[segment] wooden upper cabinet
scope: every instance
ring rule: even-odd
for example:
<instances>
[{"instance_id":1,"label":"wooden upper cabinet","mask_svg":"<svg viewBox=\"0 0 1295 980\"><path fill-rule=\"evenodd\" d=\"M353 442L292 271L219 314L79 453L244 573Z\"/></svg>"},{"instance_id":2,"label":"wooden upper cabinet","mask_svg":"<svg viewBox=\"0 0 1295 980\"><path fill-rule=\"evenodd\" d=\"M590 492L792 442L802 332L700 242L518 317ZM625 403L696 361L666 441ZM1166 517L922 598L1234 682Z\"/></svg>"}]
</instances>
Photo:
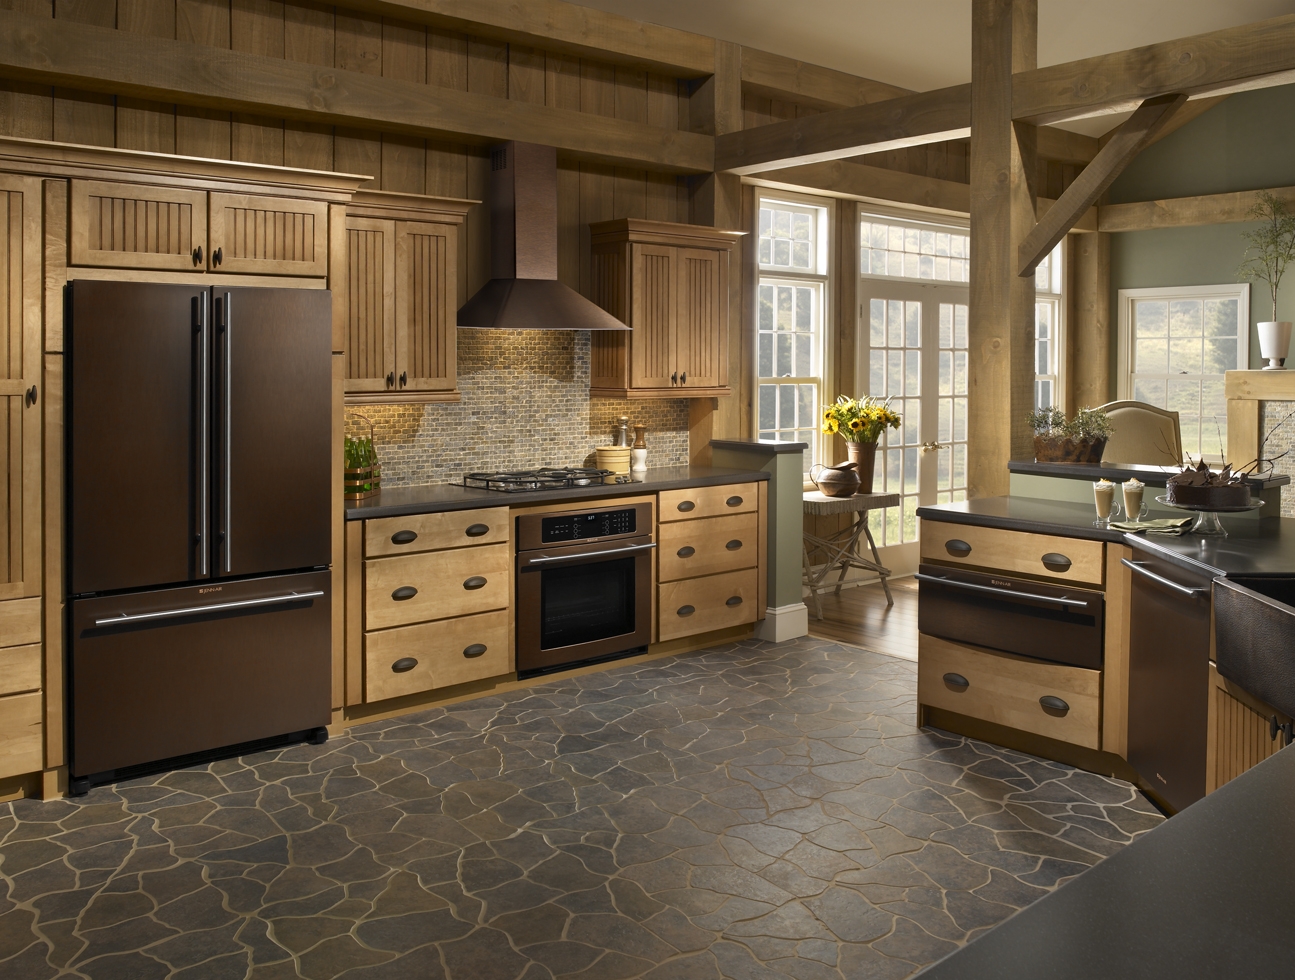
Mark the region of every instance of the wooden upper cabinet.
<instances>
[{"instance_id":1,"label":"wooden upper cabinet","mask_svg":"<svg viewBox=\"0 0 1295 980\"><path fill-rule=\"evenodd\" d=\"M212 271L293 276L323 276L327 274L328 215L326 202L213 192L210 197L208 268Z\"/></svg>"},{"instance_id":2,"label":"wooden upper cabinet","mask_svg":"<svg viewBox=\"0 0 1295 980\"><path fill-rule=\"evenodd\" d=\"M177 271L201 272L206 268L207 218L207 192L166 186L75 179L71 181L71 228L70 261L73 265Z\"/></svg>"},{"instance_id":3,"label":"wooden upper cabinet","mask_svg":"<svg viewBox=\"0 0 1295 980\"><path fill-rule=\"evenodd\" d=\"M706 227L633 219L620 219L591 225L592 300L631 327L630 334L610 331L593 333L591 360L591 395L619 397L710 397L728 394L728 283L730 255L742 233L721 231Z\"/></svg>"},{"instance_id":4,"label":"wooden upper cabinet","mask_svg":"<svg viewBox=\"0 0 1295 980\"><path fill-rule=\"evenodd\" d=\"M349 274L346 402L353 404L381 402L457 401L456 342L458 259L458 227L473 202L392 193L362 192L348 208L347 239Z\"/></svg>"}]
</instances>

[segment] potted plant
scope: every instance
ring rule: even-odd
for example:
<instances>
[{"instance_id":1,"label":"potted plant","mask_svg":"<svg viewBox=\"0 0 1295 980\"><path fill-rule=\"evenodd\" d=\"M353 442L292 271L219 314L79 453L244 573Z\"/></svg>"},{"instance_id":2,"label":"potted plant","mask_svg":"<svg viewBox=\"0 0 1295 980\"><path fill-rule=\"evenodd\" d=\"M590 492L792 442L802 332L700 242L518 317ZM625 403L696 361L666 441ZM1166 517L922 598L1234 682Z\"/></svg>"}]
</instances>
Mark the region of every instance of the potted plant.
<instances>
[{"instance_id":1,"label":"potted plant","mask_svg":"<svg viewBox=\"0 0 1295 980\"><path fill-rule=\"evenodd\" d=\"M822 428L823 433L841 435L846 441L848 458L855 466L860 478L859 494L872 493L877 443L885 428L899 429L902 417L890 407L889 399L883 401L867 396L857 399L842 395L831 405L824 410Z\"/></svg>"},{"instance_id":2,"label":"potted plant","mask_svg":"<svg viewBox=\"0 0 1295 980\"><path fill-rule=\"evenodd\" d=\"M1277 320L1277 298L1279 286L1287 264L1295 257L1295 219L1284 202L1267 191L1262 191L1246 216L1260 223L1257 228L1243 232L1242 236L1247 243L1244 260L1238 272L1239 278L1267 282L1273 305L1273 320L1258 323L1261 356L1269 361L1264 370L1283 370L1291 339L1291 322Z\"/></svg>"},{"instance_id":3,"label":"potted plant","mask_svg":"<svg viewBox=\"0 0 1295 980\"><path fill-rule=\"evenodd\" d=\"M1034 433L1034 449L1036 462L1069 462L1100 463L1107 440L1113 429L1106 412L1099 408L1081 408L1072 419L1068 420L1060 408L1039 408L1026 418Z\"/></svg>"}]
</instances>

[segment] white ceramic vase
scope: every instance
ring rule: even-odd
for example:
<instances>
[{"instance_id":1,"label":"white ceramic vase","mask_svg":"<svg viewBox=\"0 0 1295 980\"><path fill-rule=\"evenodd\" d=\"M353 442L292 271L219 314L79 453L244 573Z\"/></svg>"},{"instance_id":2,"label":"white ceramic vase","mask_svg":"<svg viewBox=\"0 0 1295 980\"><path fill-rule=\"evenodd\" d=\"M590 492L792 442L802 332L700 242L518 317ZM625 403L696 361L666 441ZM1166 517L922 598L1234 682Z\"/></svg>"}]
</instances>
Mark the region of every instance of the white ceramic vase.
<instances>
[{"instance_id":1,"label":"white ceramic vase","mask_svg":"<svg viewBox=\"0 0 1295 980\"><path fill-rule=\"evenodd\" d=\"M1284 370L1284 362L1289 352L1292 330L1292 323L1288 321L1266 321L1257 323L1261 355L1268 363L1263 370Z\"/></svg>"}]
</instances>

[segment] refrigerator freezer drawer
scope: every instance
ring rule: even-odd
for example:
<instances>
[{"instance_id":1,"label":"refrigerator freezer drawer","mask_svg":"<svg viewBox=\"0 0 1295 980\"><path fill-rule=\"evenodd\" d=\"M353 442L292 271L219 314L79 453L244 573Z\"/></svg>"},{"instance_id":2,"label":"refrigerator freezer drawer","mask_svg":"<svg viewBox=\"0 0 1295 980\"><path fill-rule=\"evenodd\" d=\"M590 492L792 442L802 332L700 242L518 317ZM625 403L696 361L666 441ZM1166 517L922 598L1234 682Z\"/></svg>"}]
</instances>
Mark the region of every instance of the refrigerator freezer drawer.
<instances>
[{"instance_id":1,"label":"refrigerator freezer drawer","mask_svg":"<svg viewBox=\"0 0 1295 980\"><path fill-rule=\"evenodd\" d=\"M82 599L71 603L71 767L74 775L85 776L326 725L331 720L330 573L324 571L168 589L122 596Z\"/></svg>"}]
</instances>

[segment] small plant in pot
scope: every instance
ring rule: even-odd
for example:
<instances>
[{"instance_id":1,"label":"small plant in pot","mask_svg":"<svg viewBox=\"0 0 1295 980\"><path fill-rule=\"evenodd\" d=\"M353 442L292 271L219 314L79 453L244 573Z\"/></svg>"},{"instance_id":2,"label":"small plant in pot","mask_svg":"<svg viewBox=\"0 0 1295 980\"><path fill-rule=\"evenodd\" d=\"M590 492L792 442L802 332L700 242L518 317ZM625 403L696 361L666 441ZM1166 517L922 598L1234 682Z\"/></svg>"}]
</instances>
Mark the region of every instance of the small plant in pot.
<instances>
[{"instance_id":1,"label":"small plant in pot","mask_svg":"<svg viewBox=\"0 0 1295 980\"><path fill-rule=\"evenodd\" d=\"M1246 215L1250 220L1259 222L1258 227L1241 233L1247 244L1244 260L1238 272L1239 278L1267 283L1273 306L1273 320L1257 323L1261 356L1269 362L1263 370L1282 370L1290 347L1292 325L1290 321L1279 321L1277 311L1278 290L1287 265L1295 256L1295 218L1284 201L1264 190Z\"/></svg>"},{"instance_id":2,"label":"small plant in pot","mask_svg":"<svg viewBox=\"0 0 1295 980\"><path fill-rule=\"evenodd\" d=\"M1059 408L1039 408L1027 417L1027 423L1033 428L1035 458L1036 462L1065 462L1100 463L1107 440L1114 428L1103 409L1083 407L1069 420Z\"/></svg>"},{"instance_id":3,"label":"small plant in pot","mask_svg":"<svg viewBox=\"0 0 1295 980\"><path fill-rule=\"evenodd\" d=\"M879 439L886 428L897 429L901 426L901 415L890 407L889 399L882 401L869 396L857 399L842 395L823 411L822 432L829 434L840 434L846 441L849 462L854 463L860 478L859 494L872 493L875 466L875 453Z\"/></svg>"}]
</instances>

